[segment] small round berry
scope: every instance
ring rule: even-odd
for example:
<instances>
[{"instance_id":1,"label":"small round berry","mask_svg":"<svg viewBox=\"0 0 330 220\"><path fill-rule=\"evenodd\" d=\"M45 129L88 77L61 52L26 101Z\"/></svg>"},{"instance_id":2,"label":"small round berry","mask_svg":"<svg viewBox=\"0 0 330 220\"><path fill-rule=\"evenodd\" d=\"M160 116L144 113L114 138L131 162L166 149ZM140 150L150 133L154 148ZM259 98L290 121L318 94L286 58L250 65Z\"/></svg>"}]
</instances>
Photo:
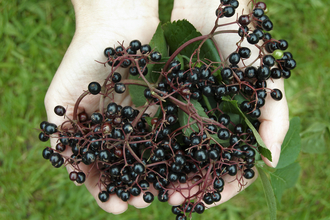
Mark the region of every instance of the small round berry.
<instances>
[{"instance_id":1,"label":"small round berry","mask_svg":"<svg viewBox=\"0 0 330 220\"><path fill-rule=\"evenodd\" d=\"M221 199L221 194L220 193L216 191L217 192L213 192L212 194L212 198L214 202L219 202Z\"/></svg>"},{"instance_id":2,"label":"small round berry","mask_svg":"<svg viewBox=\"0 0 330 220\"><path fill-rule=\"evenodd\" d=\"M57 168L59 167L63 164L64 160L62 156L58 153L52 153L49 158L50 161L53 166Z\"/></svg>"},{"instance_id":3,"label":"small round berry","mask_svg":"<svg viewBox=\"0 0 330 220\"><path fill-rule=\"evenodd\" d=\"M101 89L101 85L97 82L92 82L88 85L88 89L91 94L96 95L100 93Z\"/></svg>"},{"instance_id":4,"label":"small round berry","mask_svg":"<svg viewBox=\"0 0 330 220\"><path fill-rule=\"evenodd\" d=\"M252 66L250 66L246 68L244 72L246 77L251 79L256 77L257 73L257 71L256 67Z\"/></svg>"},{"instance_id":5,"label":"small round berry","mask_svg":"<svg viewBox=\"0 0 330 220\"><path fill-rule=\"evenodd\" d=\"M271 93L271 97L275 100L279 101L280 100L283 98L282 92L278 89L273 89Z\"/></svg>"},{"instance_id":6,"label":"small round berry","mask_svg":"<svg viewBox=\"0 0 330 220\"><path fill-rule=\"evenodd\" d=\"M294 69L296 66L296 61L293 59L287 59L284 61L284 65L285 69L290 70Z\"/></svg>"},{"instance_id":7,"label":"small round berry","mask_svg":"<svg viewBox=\"0 0 330 220\"><path fill-rule=\"evenodd\" d=\"M273 28L273 23L269 20L264 20L261 25L263 29L267 31L271 31Z\"/></svg>"},{"instance_id":8,"label":"small round berry","mask_svg":"<svg viewBox=\"0 0 330 220\"><path fill-rule=\"evenodd\" d=\"M151 48L149 44L144 44L146 45L142 45L140 48L140 50L142 54L146 54L150 52L151 50Z\"/></svg>"},{"instance_id":9,"label":"small round berry","mask_svg":"<svg viewBox=\"0 0 330 220\"><path fill-rule=\"evenodd\" d=\"M147 203L151 203L154 199L154 195L150 192L148 191L146 192L145 192L143 196L143 200Z\"/></svg>"},{"instance_id":10,"label":"small round berry","mask_svg":"<svg viewBox=\"0 0 330 220\"><path fill-rule=\"evenodd\" d=\"M206 204L210 205L214 202L213 199L212 194L210 193L206 193L205 195L204 193L203 200Z\"/></svg>"},{"instance_id":11,"label":"small round berry","mask_svg":"<svg viewBox=\"0 0 330 220\"><path fill-rule=\"evenodd\" d=\"M150 54L150 59L155 62L159 62L161 59L161 54L157 51L155 51Z\"/></svg>"},{"instance_id":12,"label":"small round berry","mask_svg":"<svg viewBox=\"0 0 330 220\"><path fill-rule=\"evenodd\" d=\"M120 195L121 200L125 202L129 200L130 198L130 193L127 191L123 191Z\"/></svg>"},{"instance_id":13,"label":"small round berry","mask_svg":"<svg viewBox=\"0 0 330 220\"><path fill-rule=\"evenodd\" d=\"M261 8L255 8L253 11L253 16L259 18L264 15L264 10Z\"/></svg>"},{"instance_id":14,"label":"small round berry","mask_svg":"<svg viewBox=\"0 0 330 220\"><path fill-rule=\"evenodd\" d=\"M289 46L287 41L283 39L279 40L280 44L279 43L279 48L282 50L286 50L288 47Z\"/></svg>"},{"instance_id":15,"label":"small round berry","mask_svg":"<svg viewBox=\"0 0 330 220\"><path fill-rule=\"evenodd\" d=\"M109 162L110 160L110 152L107 150L102 150L98 152L100 153L99 154L98 156L100 161L105 162Z\"/></svg>"},{"instance_id":16,"label":"small round berry","mask_svg":"<svg viewBox=\"0 0 330 220\"><path fill-rule=\"evenodd\" d=\"M252 111L249 115L253 118L259 118L261 116L261 112L259 108L256 108L256 109Z\"/></svg>"},{"instance_id":17,"label":"small round berry","mask_svg":"<svg viewBox=\"0 0 330 220\"><path fill-rule=\"evenodd\" d=\"M232 6L226 6L223 10L223 15L226 17L230 17L234 15L235 13L235 8Z\"/></svg>"},{"instance_id":18,"label":"small round berry","mask_svg":"<svg viewBox=\"0 0 330 220\"><path fill-rule=\"evenodd\" d=\"M170 69L172 69L172 72L177 72L181 69L181 65L180 61L176 60L174 60L170 63L169 68Z\"/></svg>"},{"instance_id":19,"label":"small round berry","mask_svg":"<svg viewBox=\"0 0 330 220\"><path fill-rule=\"evenodd\" d=\"M218 119L218 122L223 125L226 126L230 123L230 116L227 114L221 114Z\"/></svg>"},{"instance_id":20,"label":"small round berry","mask_svg":"<svg viewBox=\"0 0 330 220\"><path fill-rule=\"evenodd\" d=\"M223 188L224 186L224 180L221 178L216 178L213 183L213 188L218 190L219 189Z\"/></svg>"},{"instance_id":21,"label":"small round berry","mask_svg":"<svg viewBox=\"0 0 330 220\"><path fill-rule=\"evenodd\" d=\"M239 53L233 52L235 53L230 54L229 58L229 62L234 65L238 64L240 60L240 56Z\"/></svg>"},{"instance_id":22,"label":"small round berry","mask_svg":"<svg viewBox=\"0 0 330 220\"><path fill-rule=\"evenodd\" d=\"M253 45L258 43L259 42L259 38L256 34L252 33L247 36L247 41L251 44Z\"/></svg>"},{"instance_id":23,"label":"small round berry","mask_svg":"<svg viewBox=\"0 0 330 220\"><path fill-rule=\"evenodd\" d=\"M45 133L49 135L50 134L55 134L53 133L57 132L57 125L52 123L47 123L47 125L46 125L44 130L45 132Z\"/></svg>"},{"instance_id":24,"label":"small round berry","mask_svg":"<svg viewBox=\"0 0 330 220\"><path fill-rule=\"evenodd\" d=\"M134 109L130 106L126 106L122 108L121 113L122 117L129 119L133 118L134 116Z\"/></svg>"},{"instance_id":25,"label":"small round berry","mask_svg":"<svg viewBox=\"0 0 330 220\"><path fill-rule=\"evenodd\" d=\"M125 134L129 134L129 133L133 132L133 127L131 123L127 122L128 123L123 124L122 128Z\"/></svg>"},{"instance_id":26,"label":"small round berry","mask_svg":"<svg viewBox=\"0 0 330 220\"><path fill-rule=\"evenodd\" d=\"M281 74L282 72L282 76L285 80L286 79L290 78L291 74L291 71L290 70L282 69Z\"/></svg>"},{"instance_id":27,"label":"small round berry","mask_svg":"<svg viewBox=\"0 0 330 220\"><path fill-rule=\"evenodd\" d=\"M226 140L230 138L230 134L228 130L229 129L221 128L218 130L218 134L217 134L219 138L220 139L222 140Z\"/></svg>"},{"instance_id":28,"label":"small round berry","mask_svg":"<svg viewBox=\"0 0 330 220\"><path fill-rule=\"evenodd\" d=\"M227 166L227 170L229 175L232 176L236 175L237 173L237 166L235 164Z\"/></svg>"},{"instance_id":29,"label":"small round berry","mask_svg":"<svg viewBox=\"0 0 330 220\"><path fill-rule=\"evenodd\" d=\"M43 150L42 155L44 159L49 159L52 153L54 152L53 149L52 149L48 147L47 147Z\"/></svg>"},{"instance_id":30,"label":"small round berry","mask_svg":"<svg viewBox=\"0 0 330 220\"><path fill-rule=\"evenodd\" d=\"M122 56L124 54L124 50L123 46L117 46L115 49L117 57L118 56Z\"/></svg>"},{"instance_id":31,"label":"small round berry","mask_svg":"<svg viewBox=\"0 0 330 220\"><path fill-rule=\"evenodd\" d=\"M197 212L195 213L202 214L203 213L205 209L205 205L204 204L200 202L201 203L196 204L195 209L193 209Z\"/></svg>"},{"instance_id":32,"label":"small round berry","mask_svg":"<svg viewBox=\"0 0 330 220\"><path fill-rule=\"evenodd\" d=\"M174 125L176 123L178 119L176 115L172 114L168 115L167 115L165 119L168 124L170 125Z\"/></svg>"},{"instance_id":33,"label":"small round berry","mask_svg":"<svg viewBox=\"0 0 330 220\"><path fill-rule=\"evenodd\" d=\"M71 181L76 181L78 177L78 173L76 171L72 171L71 173L70 171L69 178Z\"/></svg>"},{"instance_id":34,"label":"small round berry","mask_svg":"<svg viewBox=\"0 0 330 220\"><path fill-rule=\"evenodd\" d=\"M254 177L255 173L253 169L247 168L249 169L245 169L244 172L244 177L247 179L252 179Z\"/></svg>"},{"instance_id":35,"label":"small round berry","mask_svg":"<svg viewBox=\"0 0 330 220\"><path fill-rule=\"evenodd\" d=\"M135 51L139 50L141 46L141 42L138 40L132 40L129 45L131 49L131 50Z\"/></svg>"},{"instance_id":36,"label":"small round berry","mask_svg":"<svg viewBox=\"0 0 330 220\"><path fill-rule=\"evenodd\" d=\"M138 175L143 173L145 170L145 168L143 164L139 163L135 163L133 167L133 171L138 174Z\"/></svg>"},{"instance_id":37,"label":"small round berry","mask_svg":"<svg viewBox=\"0 0 330 220\"><path fill-rule=\"evenodd\" d=\"M103 120L103 118L102 114L98 112L94 112L91 116L92 123L95 124L101 124Z\"/></svg>"},{"instance_id":38,"label":"small round berry","mask_svg":"<svg viewBox=\"0 0 330 220\"><path fill-rule=\"evenodd\" d=\"M66 109L62 106L59 105L55 107L54 110L55 114L59 116L63 116L66 112Z\"/></svg>"},{"instance_id":39,"label":"small round berry","mask_svg":"<svg viewBox=\"0 0 330 220\"><path fill-rule=\"evenodd\" d=\"M281 78L282 74L281 70L278 68L274 68L272 69L271 70L271 76L273 79L277 79Z\"/></svg>"},{"instance_id":40,"label":"small round berry","mask_svg":"<svg viewBox=\"0 0 330 220\"><path fill-rule=\"evenodd\" d=\"M172 210L171 208L173 214L177 215L181 214L181 211L180 206L172 206Z\"/></svg>"},{"instance_id":41,"label":"small round berry","mask_svg":"<svg viewBox=\"0 0 330 220\"><path fill-rule=\"evenodd\" d=\"M271 77L271 72L269 66L265 65L261 66L260 66L257 71L257 78L258 80L263 81L269 79L270 75Z\"/></svg>"},{"instance_id":42,"label":"small round berry","mask_svg":"<svg viewBox=\"0 0 330 220\"><path fill-rule=\"evenodd\" d=\"M84 183L86 179L86 176L84 172L78 172L76 182L79 183Z\"/></svg>"},{"instance_id":43,"label":"small round berry","mask_svg":"<svg viewBox=\"0 0 330 220\"><path fill-rule=\"evenodd\" d=\"M141 68L142 67L146 66L148 62L148 58L147 57L143 57L138 60L138 64Z\"/></svg>"},{"instance_id":44,"label":"small round berry","mask_svg":"<svg viewBox=\"0 0 330 220\"><path fill-rule=\"evenodd\" d=\"M129 69L129 71L130 75L135 76L139 74L138 68L135 66L131 66Z\"/></svg>"},{"instance_id":45,"label":"small round berry","mask_svg":"<svg viewBox=\"0 0 330 220\"><path fill-rule=\"evenodd\" d=\"M137 186L136 185L134 186L130 189L130 194L134 196L136 196L140 195L141 191L141 189Z\"/></svg>"},{"instance_id":46,"label":"small round berry","mask_svg":"<svg viewBox=\"0 0 330 220\"><path fill-rule=\"evenodd\" d=\"M233 72L230 68L226 67L222 69L221 72L222 80L229 80L233 78Z\"/></svg>"},{"instance_id":47,"label":"small round berry","mask_svg":"<svg viewBox=\"0 0 330 220\"><path fill-rule=\"evenodd\" d=\"M249 58L251 55L251 50L249 48L245 47L240 47L238 52L240 56L240 57L245 58Z\"/></svg>"},{"instance_id":48,"label":"small round berry","mask_svg":"<svg viewBox=\"0 0 330 220\"><path fill-rule=\"evenodd\" d=\"M111 115L115 115L117 112L117 104L113 102L111 103L109 103L107 107L107 113Z\"/></svg>"},{"instance_id":49,"label":"small round berry","mask_svg":"<svg viewBox=\"0 0 330 220\"><path fill-rule=\"evenodd\" d=\"M121 81L121 77L120 73L116 72L114 72L112 77L112 81L115 83L120 82Z\"/></svg>"},{"instance_id":50,"label":"small round berry","mask_svg":"<svg viewBox=\"0 0 330 220\"><path fill-rule=\"evenodd\" d=\"M277 60L282 58L284 54L282 50L277 50L273 51L273 52L272 56Z\"/></svg>"},{"instance_id":51,"label":"small round berry","mask_svg":"<svg viewBox=\"0 0 330 220\"><path fill-rule=\"evenodd\" d=\"M266 42L264 41L269 41L273 38L272 37L270 33L264 33L263 41Z\"/></svg>"},{"instance_id":52,"label":"small round berry","mask_svg":"<svg viewBox=\"0 0 330 220\"><path fill-rule=\"evenodd\" d=\"M237 7L238 9L239 4L240 3L236 0L231 0L230 3L230 5L236 9Z\"/></svg>"},{"instance_id":53,"label":"small round berry","mask_svg":"<svg viewBox=\"0 0 330 220\"><path fill-rule=\"evenodd\" d=\"M198 161L201 162L205 162L208 158L208 156L207 151L203 149L201 149L197 150L194 154L194 158Z\"/></svg>"},{"instance_id":54,"label":"small round berry","mask_svg":"<svg viewBox=\"0 0 330 220\"><path fill-rule=\"evenodd\" d=\"M249 29L247 26L241 26L243 27L239 27L238 31L238 35L241 37L243 37L248 33Z\"/></svg>"},{"instance_id":55,"label":"small round berry","mask_svg":"<svg viewBox=\"0 0 330 220\"><path fill-rule=\"evenodd\" d=\"M238 21L241 25L246 26L250 23L250 20L249 15L242 15L240 16Z\"/></svg>"},{"instance_id":56,"label":"small round berry","mask_svg":"<svg viewBox=\"0 0 330 220\"><path fill-rule=\"evenodd\" d=\"M263 64L268 66L271 67L275 65L275 58L271 55L265 55L263 58Z\"/></svg>"},{"instance_id":57,"label":"small round berry","mask_svg":"<svg viewBox=\"0 0 330 220\"><path fill-rule=\"evenodd\" d=\"M49 136L43 132L39 133L39 140L43 142L45 142L49 140Z\"/></svg>"},{"instance_id":58,"label":"small round berry","mask_svg":"<svg viewBox=\"0 0 330 220\"><path fill-rule=\"evenodd\" d=\"M220 155L219 151L216 149L212 149L208 151L208 155L211 160L215 160L215 161L219 159Z\"/></svg>"},{"instance_id":59,"label":"small round berry","mask_svg":"<svg viewBox=\"0 0 330 220\"><path fill-rule=\"evenodd\" d=\"M111 56L115 55L115 52L114 48L110 47L109 47L105 49L104 52L105 57L109 58L107 57Z\"/></svg>"},{"instance_id":60,"label":"small round berry","mask_svg":"<svg viewBox=\"0 0 330 220\"><path fill-rule=\"evenodd\" d=\"M105 202L109 200L109 196L110 197L108 192L107 191L103 191L99 193L98 196L98 197L101 202Z\"/></svg>"},{"instance_id":61,"label":"small round berry","mask_svg":"<svg viewBox=\"0 0 330 220\"><path fill-rule=\"evenodd\" d=\"M265 3L263 2L257 2L255 6L255 8L260 8L264 10L266 10L266 8L267 8Z\"/></svg>"},{"instance_id":62,"label":"small round berry","mask_svg":"<svg viewBox=\"0 0 330 220\"><path fill-rule=\"evenodd\" d=\"M116 83L114 88L116 93L119 93L120 94L125 92L126 91L126 87L125 84L121 83Z\"/></svg>"},{"instance_id":63,"label":"small round berry","mask_svg":"<svg viewBox=\"0 0 330 220\"><path fill-rule=\"evenodd\" d=\"M95 153L93 151L89 150L85 152L82 156L82 161L84 164L89 165L93 163L96 159Z\"/></svg>"}]
</instances>

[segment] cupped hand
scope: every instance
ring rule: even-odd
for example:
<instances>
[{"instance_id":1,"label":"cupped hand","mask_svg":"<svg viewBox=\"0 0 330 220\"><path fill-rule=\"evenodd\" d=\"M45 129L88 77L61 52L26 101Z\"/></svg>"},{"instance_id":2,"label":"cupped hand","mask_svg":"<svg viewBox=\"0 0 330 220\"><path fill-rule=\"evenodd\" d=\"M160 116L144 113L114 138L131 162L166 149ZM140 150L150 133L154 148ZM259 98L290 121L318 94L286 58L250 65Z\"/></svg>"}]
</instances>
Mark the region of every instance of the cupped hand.
<instances>
[{"instance_id":1,"label":"cupped hand","mask_svg":"<svg viewBox=\"0 0 330 220\"><path fill-rule=\"evenodd\" d=\"M95 81L102 84L105 79L110 72L110 66L106 67L96 61L106 62L103 52L106 47L115 47L124 42L124 46L128 46L129 42L136 39L140 40L144 44L149 43L156 29L159 22L158 15L158 1L139 1L129 0L124 2L115 0L105 1L72 0L75 12L76 20L76 30L71 43L52 81L45 98L45 105L49 122L54 123L58 125L62 124L65 119L54 114L54 106L61 105L66 108L66 115L72 119L74 105L82 92L87 90L89 83ZM128 205L116 196L111 196L109 200L104 203L100 202L98 198L99 188L97 184L99 177L99 172L95 169L90 170L90 166L79 166L88 176L85 182L85 186L95 198L101 208L108 212L116 214L122 213L126 210ZM85 112L90 115L98 109L100 99L99 95L88 95L80 104L78 112ZM115 102L125 106L133 104L127 91L125 93L115 96ZM149 205L143 201L142 196L131 198L128 203L138 208L145 207ZM53 138L50 142L54 148L57 140ZM70 150L65 152L66 156L70 156ZM73 170L68 164L67 168L69 172ZM128 73L121 70L123 76Z\"/></svg>"},{"instance_id":2,"label":"cupped hand","mask_svg":"<svg viewBox=\"0 0 330 220\"><path fill-rule=\"evenodd\" d=\"M282 100L278 101L273 100L269 94L266 98L266 103L261 109L261 116L258 118L261 123L259 130L260 135L266 145L272 154L272 162L265 158L263 158L264 162L269 166L276 167L279 160L281 150L281 146L289 126L288 108L284 90L284 83L283 79L269 79L267 82L267 87L271 89L277 88L281 90L283 94ZM216 17L215 15L215 11L218 7L220 2L219 0L175 0L171 19L174 20L186 19L195 26L197 30L203 34L209 34L214 26ZM241 39L237 33L216 34L215 40L222 53L225 58L237 49L236 43ZM207 207L215 206L227 201L241 191L241 184L239 184L235 177L227 175L224 177L225 183L224 189L221 194L222 200L214 204ZM248 5L249 0L239 0L240 6L236 10L238 17L242 14L247 14L251 9L251 4ZM247 65L257 58L259 53L259 49L245 41L241 45L251 49L252 57L244 63ZM184 197L180 193L176 192L170 197L169 202L172 205L179 205L184 201ZM220 18L218 24L224 24L236 21L237 18L236 13L233 17L227 18ZM217 30L238 30L239 27L237 23L221 27ZM254 178L249 180L245 180L246 185L242 188L244 189L257 179L257 170ZM242 66L242 62L238 64Z\"/></svg>"}]
</instances>

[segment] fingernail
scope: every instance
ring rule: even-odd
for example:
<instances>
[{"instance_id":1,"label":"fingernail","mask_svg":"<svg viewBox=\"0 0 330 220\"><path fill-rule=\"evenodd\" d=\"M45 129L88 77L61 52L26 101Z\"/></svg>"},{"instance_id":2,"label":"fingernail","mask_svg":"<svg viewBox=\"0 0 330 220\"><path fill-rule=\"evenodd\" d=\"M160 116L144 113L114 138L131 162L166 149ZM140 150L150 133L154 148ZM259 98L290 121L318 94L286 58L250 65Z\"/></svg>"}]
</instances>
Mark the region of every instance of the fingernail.
<instances>
[{"instance_id":1,"label":"fingernail","mask_svg":"<svg viewBox=\"0 0 330 220\"><path fill-rule=\"evenodd\" d=\"M274 169L277 165L279 160L281 149L281 144L276 143L274 144L273 144L271 148L272 158L272 162L270 162L271 165Z\"/></svg>"}]
</instances>

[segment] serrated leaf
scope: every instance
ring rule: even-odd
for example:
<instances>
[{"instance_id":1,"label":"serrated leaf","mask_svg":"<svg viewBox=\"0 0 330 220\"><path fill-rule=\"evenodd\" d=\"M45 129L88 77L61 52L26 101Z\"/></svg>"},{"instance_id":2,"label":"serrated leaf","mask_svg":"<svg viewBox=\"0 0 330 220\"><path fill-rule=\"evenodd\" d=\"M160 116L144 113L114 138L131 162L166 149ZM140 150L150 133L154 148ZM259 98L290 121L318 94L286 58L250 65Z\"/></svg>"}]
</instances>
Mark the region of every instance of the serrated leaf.
<instances>
[{"instance_id":1,"label":"serrated leaf","mask_svg":"<svg viewBox=\"0 0 330 220\"><path fill-rule=\"evenodd\" d=\"M272 220L276 220L276 214L277 208L275 196L272 186L267 176L263 170L263 169L257 166L260 178L261 178L264 191L267 203L269 209L270 219Z\"/></svg>"},{"instance_id":2,"label":"serrated leaf","mask_svg":"<svg viewBox=\"0 0 330 220\"><path fill-rule=\"evenodd\" d=\"M267 148L259 134L252 124L243 112L242 112L238 106L238 104L237 100L232 100L227 97L223 97L222 99L224 103L223 104L226 111L235 113L240 115L244 120L248 127L252 130L255 137L259 145L258 149L259 153L265 157L269 160L272 161L272 158L270 150Z\"/></svg>"},{"instance_id":3,"label":"serrated leaf","mask_svg":"<svg viewBox=\"0 0 330 220\"><path fill-rule=\"evenodd\" d=\"M202 36L191 23L186 20L179 20L171 23L169 22L164 24L163 27L166 40L170 50L170 55L183 44L191 39L197 37ZM207 58L215 62L221 62L220 57L213 42L209 39L201 46L200 54L200 58ZM180 52L180 54L190 57L191 55L200 44L200 40L199 42L195 42L189 45Z\"/></svg>"},{"instance_id":4,"label":"serrated leaf","mask_svg":"<svg viewBox=\"0 0 330 220\"><path fill-rule=\"evenodd\" d=\"M301 139L299 134L300 132L300 119L297 117L295 117L290 120L290 124L289 129L286 135L281 148L281 153L280 158L278 164L275 169L278 169L283 168L294 162L297 158L299 154L301 147Z\"/></svg>"},{"instance_id":5,"label":"serrated leaf","mask_svg":"<svg viewBox=\"0 0 330 220\"><path fill-rule=\"evenodd\" d=\"M281 169L277 169L275 172L271 173L270 172L271 182L276 198L280 204L281 200L284 190L294 186L298 179L300 174L300 165L297 163L293 163Z\"/></svg>"}]
</instances>

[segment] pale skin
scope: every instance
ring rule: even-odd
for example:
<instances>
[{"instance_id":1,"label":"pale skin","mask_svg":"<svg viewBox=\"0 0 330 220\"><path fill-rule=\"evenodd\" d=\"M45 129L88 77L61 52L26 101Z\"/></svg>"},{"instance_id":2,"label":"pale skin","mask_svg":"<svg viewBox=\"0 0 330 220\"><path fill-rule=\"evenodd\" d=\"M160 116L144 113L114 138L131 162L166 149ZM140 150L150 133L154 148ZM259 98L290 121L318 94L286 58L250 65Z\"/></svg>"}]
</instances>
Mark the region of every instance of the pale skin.
<instances>
[{"instance_id":1,"label":"pale skin","mask_svg":"<svg viewBox=\"0 0 330 220\"><path fill-rule=\"evenodd\" d=\"M72 117L73 107L77 99L87 87L90 82L95 81L102 83L109 73L109 69L98 63L94 60L104 61L103 49L110 46L118 46L117 41L123 42L126 47L131 40L138 39L144 44L149 42L159 22L158 15L158 1L136 0L117 1L113 0L106 1L98 0L93 1L83 0L72 0L76 18L76 29L74 37L52 81L45 98L45 105L48 117L48 121L60 125L65 119L56 115L53 110L56 105L63 105L67 110L67 116ZM289 125L287 103L285 97L283 79L268 81L268 88L278 88L283 92L284 98L280 101L273 101L268 94L266 101L266 105L261 108L262 113L260 118L261 124L259 132L266 145L272 153L272 162L263 159L268 166L275 167L279 159L281 146ZM214 26L215 10L219 4L219 0L175 0L171 20L187 19L203 34L208 34ZM139 208L145 208L150 204L143 202L142 195L136 197L131 196L129 202L124 202L113 194L108 201L103 203L98 200L99 187L97 185L99 175L96 169L92 169L84 185L95 198L100 207L109 213L118 214L125 212L129 204ZM239 40L237 34L216 35L215 39L225 57L235 50L235 43ZM211 206L215 206L227 201L238 193L240 188L237 181L232 181L234 177L224 176L226 182L221 201ZM90 114L98 109L99 96L88 96L81 102L79 110ZM128 93L115 96L115 101L123 106L132 105L131 99ZM180 205L185 199L178 193L173 193L168 202L172 205ZM235 11L240 14L243 8L248 9L246 0L240 0L240 8ZM249 180L243 189L252 183L257 178L256 174L253 179ZM238 26L236 24L226 28L237 30ZM234 17L222 21L226 23L237 18ZM85 166L81 168L88 173L89 167ZM55 146L56 140L52 139L51 144ZM67 166L68 172L72 171L71 167ZM128 74L122 71L123 76Z\"/></svg>"}]
</instances>

